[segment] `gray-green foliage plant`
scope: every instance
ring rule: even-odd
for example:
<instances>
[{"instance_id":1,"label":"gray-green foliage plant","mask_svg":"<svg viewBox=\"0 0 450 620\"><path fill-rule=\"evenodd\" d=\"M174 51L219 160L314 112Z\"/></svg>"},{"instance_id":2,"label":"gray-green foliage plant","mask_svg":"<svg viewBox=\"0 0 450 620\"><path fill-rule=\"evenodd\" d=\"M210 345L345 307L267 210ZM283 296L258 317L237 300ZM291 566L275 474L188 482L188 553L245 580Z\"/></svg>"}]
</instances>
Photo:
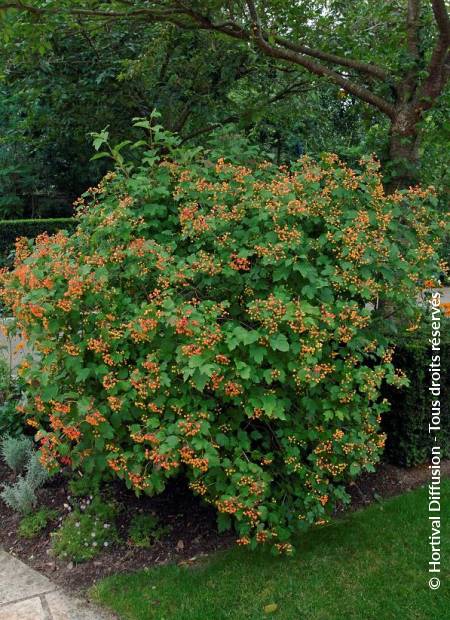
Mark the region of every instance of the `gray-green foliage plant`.
<instances>
[{"instance_id":1,"label":"gray-green foliage plant","mask_svg":"<svg viewBox=\"0 0 450 620\"><path fill-rule=\"evenodd\" d=\"M17 474L21 473L25 468L31 457L33 443L32 439L26 436L14 437L7 435L2 438L0 448L1 455L7 466Z\"/></svg>"},{"instance_id":2,"label":"gray-green foliage plant","mask_svg":"<svg viewBox=\"0 0 450 620\"><path fill-rule=\"evenodd\" d=\"M33 489L37 489L44 485L46 481L50 478L49 472L44 468L40 462L39 458L39 454L37 452L33 452L26 466L26 473L25 477L28 481Z\"/></svg>"},{"instance_id":3,"label":"gray-green foliage plant","mask_svg":"<svg viewBox=\"0 0 450 620\"><path fill-rule=\"evenodd\" d=\"M13 510L22 514L26 514L30 513L37 503L37 490L44 485L50 476L46 469L40 464L38 453L33 450L33 443L31 439L25 436L16 438L7 436L2 439L1 446L1 453L7 465L13 470L15 474L20 474L15 482L11 484L4 484L0 496L7 505Z\"/></svg>"},{"instance_id":4,"label":"gray-green foliage plant","mask_svg":"<svg viewBox=\"0 0 450 620\"><path fill-rule=\"evenodd\" d=\"M30 482L26 477L20 476L14 484L10 485L4 485L3 489L0 495L5 503L14 511L23 514L29 514L37 504L36 489L32 486Z\"/></svg>"}]
</instances>

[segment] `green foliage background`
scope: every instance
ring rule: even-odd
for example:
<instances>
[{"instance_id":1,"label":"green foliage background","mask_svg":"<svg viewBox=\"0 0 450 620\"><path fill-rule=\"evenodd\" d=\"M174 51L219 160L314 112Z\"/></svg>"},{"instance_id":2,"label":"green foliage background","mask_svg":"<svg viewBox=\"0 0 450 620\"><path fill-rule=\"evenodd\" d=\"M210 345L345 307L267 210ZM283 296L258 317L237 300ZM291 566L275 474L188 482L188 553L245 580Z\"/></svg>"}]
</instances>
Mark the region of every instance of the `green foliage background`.
<instances>
[{"instance_id":1,"label":"green foliage background","mask_svg":"<svg viewBox=\"0 0 450 620\"><path fill-rule=\"evenodd\" d=\"M353 165L361 155L373 152L383 161L388 159L388 121L380 113L325 80L321 80L299 69L263 56L249 45L203 31L180 30L170 24L120 20L92 21L55 14L52 19L31 18L20 11L1 12L0 57L0 218L71 216L73 200L96 182L109 166L104 161L91 161L92 150L89 133L109 126L110 136L117 142L130 137L130 119L146 115L156 107L162 114L162 124L191 144L222 141L221 130L247 140L279 162L290 162L305 152L315 157L324 151L336 152ZM293 32L325 50L346 54L348 49L361 61L377 63L400 74L409 68L411 61L404 49L403 15L388 2L375 3L368 12L365 3L349 6L332 2L324 12L320 3L271 3L280 24L289 24ZM449 101L448 88L435 107L423 116L421 180L435 185L443 197L448 189ZM423 48L430 44L433 28L423 29ZM313 35L301 25L306 18L317 23ZM71 7L87 5L98 8L98 3L87 2L67 3ZM379 86L378 93L389 98L389 86ZM45 2L45 6L63 9L66 3ZM213 12L220 3L199 2L198 8L209 5ZM428 23L431 18L427 8L423 19Z\"/></svg>"}]
</instances>

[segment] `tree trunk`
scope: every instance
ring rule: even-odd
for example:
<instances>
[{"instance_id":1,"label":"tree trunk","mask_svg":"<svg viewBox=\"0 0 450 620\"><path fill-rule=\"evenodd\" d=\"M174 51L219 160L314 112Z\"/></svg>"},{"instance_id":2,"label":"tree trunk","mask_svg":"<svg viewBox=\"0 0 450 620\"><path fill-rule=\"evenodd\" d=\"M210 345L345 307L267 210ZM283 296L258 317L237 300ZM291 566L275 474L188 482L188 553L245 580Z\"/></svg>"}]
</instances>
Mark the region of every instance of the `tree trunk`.
<instances>
[{"instance_id":1,"label":"tree trunk","mask_svg":"<svg viewBox=\"0 0 450 620\"><path fill-rule=\"evenodd\" d=\"M389 138L389 159L388 166L389 180L387 184L387 190L390 191L397 189L407 188L412 185L416 185L420 181L419 174L420 167L419 154L420 137L418 125L420 119L419 115L414 109L408 108L404 108L399 110L392 121Z\"/></svg>"},{"instance_id":2,"label":"tree trunk","mask_svg":"<svg viewBox=\"0 0 450 620\"><path fill-rule=\"evenodd\" d=\"M406 189L419 183L420 160L419 153L420 137L418 125L421 115L411 108L406 107L399 109L392 121L389 134L389 147L388 160L385 164L385 176L389 179L385 183L385 189L387 193L392 193L397 190ZM379 302L378 311L386 320L391 322L395 321L395 311L393 305L380 298Z\"/></svg>"}]
</instances>

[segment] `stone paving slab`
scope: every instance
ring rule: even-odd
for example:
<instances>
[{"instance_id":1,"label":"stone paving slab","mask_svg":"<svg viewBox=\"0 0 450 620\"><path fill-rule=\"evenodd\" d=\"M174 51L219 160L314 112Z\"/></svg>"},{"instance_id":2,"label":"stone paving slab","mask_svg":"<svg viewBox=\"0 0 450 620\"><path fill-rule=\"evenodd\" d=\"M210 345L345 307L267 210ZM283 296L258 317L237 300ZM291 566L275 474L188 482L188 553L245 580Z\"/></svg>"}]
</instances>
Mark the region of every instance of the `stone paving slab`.
<instances>
[{"instance_id":1,"label":"stone paving slab","mask_svg":"<svg viewBox=\"0 0 450 620\"><path fill-rule=\"evenodd\" d=\"M52 591L55 589L51 581L44 576L34 571L17 559L11 556L3 550L0 550L0 605L22 599L25 597L30 597Z\"/></svg>"},{"instance_id":2,"label":"stone paving slab","mask_svg":"<svg viewBox=\"0 0 450 620\"><path fill-rule=\"evenodd\" d=\"M34 598L6 605L5 607L0 607L0 620L47 620L41 600L38 596Z\"/></svg>"},{"instance_id":3,"label":"stone paving slab","mask_svg":"<svg viewBox=\"0 0 450 620\"><path fill-rule=\"evenodd\" d=\"M85 600L69 596L63 592L52 582L44 576L27 566L19 560L0 549L0 620L114 620L115 616L91 605Z\"/></svg>"},{"instance_id":4,"label":"stone paving slab","mask_svg":"<svg viewBox=\"0 0 450 620\"><path fill-rule=\"evenodd\" d=\"M80 599L70 598L60 591L55 591L45 595L45 599L48 604L52 620L112 620L112 616L100 610L94 610L87 602Z\"/></svg>"}]
</instances>

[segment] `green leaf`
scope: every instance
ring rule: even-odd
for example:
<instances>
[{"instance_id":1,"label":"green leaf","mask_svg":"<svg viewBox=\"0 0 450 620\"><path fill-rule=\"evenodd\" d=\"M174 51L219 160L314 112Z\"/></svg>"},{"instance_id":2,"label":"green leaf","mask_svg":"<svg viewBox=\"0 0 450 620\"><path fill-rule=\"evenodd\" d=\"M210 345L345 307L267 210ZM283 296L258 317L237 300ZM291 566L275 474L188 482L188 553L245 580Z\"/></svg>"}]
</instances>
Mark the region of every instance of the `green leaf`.
<instances>
[{"instance_id":1,"label":"green leaf","mask_svg":"<svg viewBox=\"0 0 450 620\"><path fill-rule=\"evenodd\" d=\"M350 464L349 471L350 475L354 476L360 473L361 469L360 465L358 463L354 462Z\"/></svg>"},{"instance_id":2,"label":"green leaf","mask_svg":"<svg viewBox=\"0 0 450 620\"><path fill-rule=\"evenodd\" d=\"M263 360L267 352L265 348L265 347L255 345L250 347L250 358L254 360L257 364L260 364Z\"/></svg>"},{"instance_id":3,"label":"green leaf","mask_svg":"<svg viewBox=\"0 0 450 620\"><path fill-rule=\"evenodd\" d=\"M99 159L107 157L111 157L111 155L109 152L103 151L97 153L90 158L90 161L94 161Z\"/></svg>"},{"instance_id":4,"label":"green leaf","mask_svg":"<svg viewBox=\"0 0 450 620\"><path fill-rule=\"evenodd\" d=\"M229 440L227 436L226 435L222 433L218 433L216 436L216 443L223 447L225 447L229 444Z\"/></svg>"},{"instance_id":5,"label":"green leaf","mask_svg":"<svg viewBox=\"0 0 450 620\"><path fill-rule=\"evenodd\" d=\"M289 343L285 335L280 333L279 333L269 338L269 342L272 348L279 351L286 352L289 350Z\"/></svg>"},{"instance_id":6,"label":"green leaf","mask_svg":"<svg viewBox=\"0 0 450 620\"><path fill-rule=\"evenodd\" d=\"M177 436L173 435L171 435L167 437L164 442L169 448L174 448L178 445L180 440Z\"/></svg>"},{"instance_id":7,"label":"green leaf","mask_svg":"<svg viewBox=\"0 0 450 620\"><path fill-rule=\"evenodd\" d=\"M219 533L222 533L231 528L232 521L229 515L223 513L219 513L217 516L217 524Z\"/></svg>"}]
</instances>

